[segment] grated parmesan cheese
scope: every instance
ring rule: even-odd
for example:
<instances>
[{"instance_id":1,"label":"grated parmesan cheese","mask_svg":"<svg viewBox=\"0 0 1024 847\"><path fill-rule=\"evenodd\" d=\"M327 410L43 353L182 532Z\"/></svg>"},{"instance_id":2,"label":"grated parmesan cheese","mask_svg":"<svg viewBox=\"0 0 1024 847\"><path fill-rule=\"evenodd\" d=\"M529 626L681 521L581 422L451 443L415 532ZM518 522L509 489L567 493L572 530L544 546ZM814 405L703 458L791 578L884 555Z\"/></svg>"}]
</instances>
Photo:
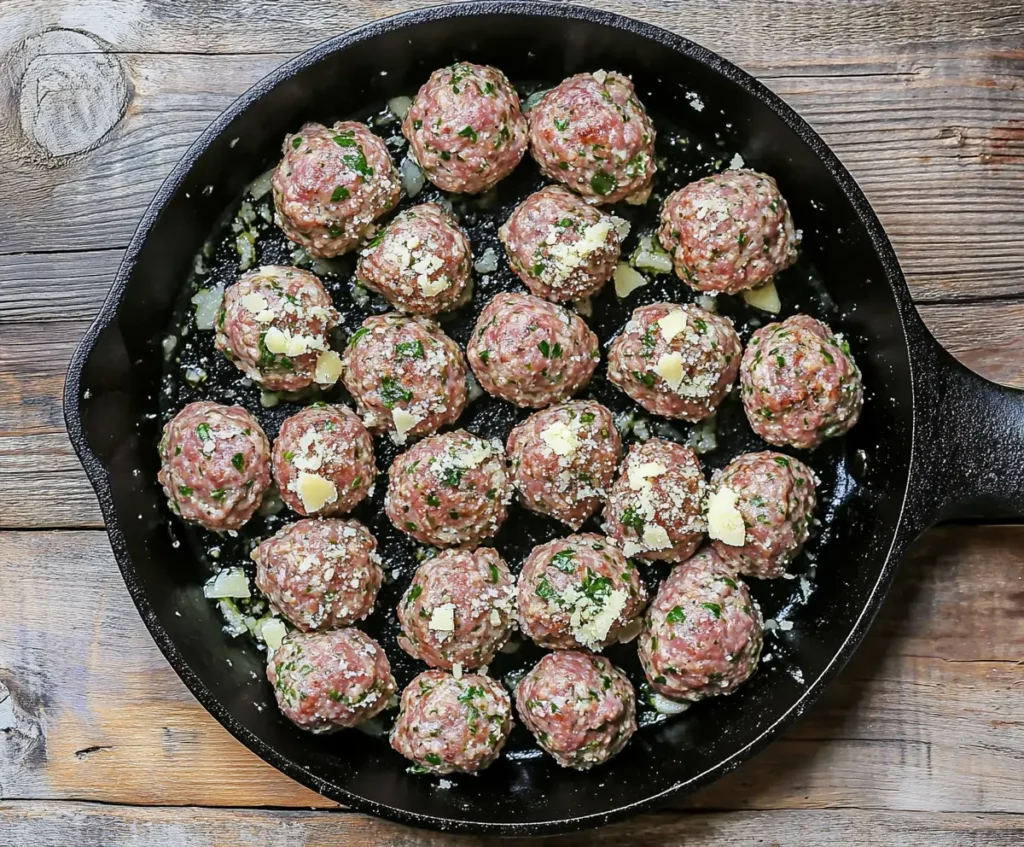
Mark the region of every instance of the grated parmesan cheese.
<instances>
[{"instance_id":1,"label":"grated parmesan cheese","mask_svg":"<svg viewBox=\"0 0 1024 847\"><path fill-rule=\"evenodd\" d=\"M742 515L736 506L738 494L726 486L722 486L709 497L707 517L709 536L730 546L742 546L746 543L745 526Z\"/></svg>"}]
</instances>

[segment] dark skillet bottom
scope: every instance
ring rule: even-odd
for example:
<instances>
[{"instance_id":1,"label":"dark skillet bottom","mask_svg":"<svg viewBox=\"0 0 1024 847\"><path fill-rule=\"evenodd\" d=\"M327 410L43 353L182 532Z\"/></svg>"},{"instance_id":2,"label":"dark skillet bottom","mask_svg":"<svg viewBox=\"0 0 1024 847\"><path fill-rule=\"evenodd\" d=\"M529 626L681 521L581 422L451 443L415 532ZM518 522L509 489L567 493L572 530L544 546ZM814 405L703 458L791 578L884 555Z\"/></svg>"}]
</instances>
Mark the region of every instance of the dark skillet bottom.
<instances>
[{"instance_id":1,"label":"dark skillet bottom","mask_svg":"<svg viewBox=\"0 0 1024 847\"><path fill-rule=\"evenodd\" d=\"M891 252L863 198L819 139L782 104L738 70L675 35L563 4L465 4L406 16L413 29L388 20L319 47L269 79L211 128L159 194L126 259L98 335L90 334L69 375L69 423L100 496L126 581L157 641L197 696L237 736L278 767L327 795L375 813L428 826L518 833L560 830L599 823L726 772L802 708L808 687L845 660L877 604L908 478L910 423L909 370L897 296L889 285ZM258 415L271 437L297 405L286 403L265 411L254 388L240 386L233 366L212 351L212 333L192 332L161 373L161 340L184 313L190 291L181 292L196 251L247 183L276 159L283 134L308 119L325 121L379 107L388 97L413 93L432 69L456 58L495 64L517 80L557 80L573 72L606 68L631 74L659 129L658 153L668 165L657 179L661 195L742 155L748 165L776 176L805 235L803 259L778 280L786 315L801 311L820 317L849 337L869 391L864 417L848 438L815 451L808 459L821 478L821 529L796 567L797 579L751 584L767 618L789 620L793 627L768 635L763 666L741 691L640 731L624 752L607 766L585 774L560 769L518 729L507 757L478 777L427 778L405 774L406 763L380 739L350 731L326 739L299 732L278 714L263 674L263 657L252 642L224 635L220 614L202 597L201 584L212 571L211 546L221 546L218 564L247 564L245 540L219 540L170 520L155 480L158 429L167 416L194 397L240 403ZM508 272L494 233L516 202L541 183L531 162L499 186L495 200L456 202L478 258L490 246L499 254L501 270L478 280L471 307L443 319L446 330L464 345L475 315L495 292L520 286ZM392 609L415 566L415 547L388 525L382 514L383 484L357 514L374 532L395 579L383 589L368 631L381 639L403 684L421 668L395 646ZM594 300L591 324L605 345L635 307L662 299L689 302L693 294L675 278L661 277L620 304L610 288ZM565 531L516 507L495 543L515 571L531 546ZM736 397L730 397L718 415L718 449L703 458L709 471L741 452L765 446L749 430ZM477 432L503 438L524 413L484 396L469 407L460 423ZM381 304L353 305L344 272L326 278L348 333ZM239 274L231 234L216 243L207 278L231 283ZM745 341L762 316L735 298L721 298L721 311L734 319ZM287 262L291 247L272 227L258 240L259 263ZM491 673L505 679L531 664L540 653L526 646L496 661ZM622 412L630 402L605 382L603 364L585 393ZM615 209L635 223L626 250L653 225L657 201L642 210ZM632 644L608 651L641 684ZM180 378L183 368L200 364L209 376L197 392ZM246 528L246 539L272 531L289 517L282 514ZM386 470L396 450L378 438L378 469ZM643 567L653 583L667 572L664 566ZM108 473L110 493L95 461L93 451ZM416 201L438 198L428 189Z\"/></svg>"}]
</instances>

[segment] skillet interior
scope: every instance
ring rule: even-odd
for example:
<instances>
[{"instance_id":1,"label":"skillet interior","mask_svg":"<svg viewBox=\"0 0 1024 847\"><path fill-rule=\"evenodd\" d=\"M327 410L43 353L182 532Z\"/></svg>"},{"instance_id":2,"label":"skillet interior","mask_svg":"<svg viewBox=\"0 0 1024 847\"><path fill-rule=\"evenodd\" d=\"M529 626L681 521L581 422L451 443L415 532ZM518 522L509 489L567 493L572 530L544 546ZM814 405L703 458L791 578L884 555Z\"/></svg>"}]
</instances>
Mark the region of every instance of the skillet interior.
<instances>
[{"instance_id":1,"label":"skillet interior","mask_svg":"<svg viewBox=\"0 0 1024 847\"><path fill-rule=\"evenodd\" d=\"M695 785L740 761L736 757L794 709L803 694L843 651L884 573L907 486L910 454L910 370L900 316L901 292L892 290L871 233L840 185L846 175L819 157L817 139L794 117L789 123L770 109L763 89L744 90L742 74L704 51L663 32L628 22L629 30L610 27L611 16L548 6L529 14L473 16L471 7L405 16L420 22L413 30L387 21L338 40L351 46L337 53L330 42L290 65L295 74L272 88L264 81L244 113L222 119L193 149L163 192L169 199L161 214L142 223L149 236L122 270L127 276L121 307L84 365L83 434L109 473L110 497L100 491L127 583L159 643L198 697L237 735L273 763L331 796L383 814L435 826L495 826L543 831L596 822L686 784ZM813 457L829 496L821 515L826 527L813 547L818 564L811 598L787 613L794 629L772 634L765 647L774 656L738 694L699 706L671 723L645 728L613 763L586 775L560 769L548 757L507 758L480 776L439 780L406 775L405 762L378 740L350 731L326 740L298 732L278 715L263 676L263 656L250 644L223 635L219 613L201 597L208 566L197 555L207 540L168 528L167 513L156 483L156 442L164 411L188 399L175 393L162 399L160 341L168 329L194 254L247 183L279 155L280 140L304 120L360 115L398 94L412 94L432 69L458 57L500 66L515 81L556 81L574 72L602 67L631 73L659 128L675 123L706 147L721 137L726 160L739 151L748 164L777 176L805 238L805 262L788 273L783 290L785 312L810 311L851 335L868 391L864 417L848 438ZM516 568L535 537L551 537L550 524L517 521L504 534L501 547ZM708 464L715 466L758 444L732 408L738 424ZM799 581L788 581L757 592L769 618L800 594ZM471 407L465 420L503 437L512 421L485 403ZM475 252L493 241L493 224L507 216L508 207L480 215L472 232ZM659 284L629 300L627 310L658 298L691 299L681 283ZM595 304L603 341L624 319L610 295ZM390 606L412 571L407 548L387 540L406 575L382 595L378 608ZM719 155L692 150L669 161L702 174ZM495 290L513 285L505 272L477 290L478 308ZM290 408L263 416L271 435ZM596 396L622 408L621 396L597 386ZM471 319L446 326L462 342ZM812 274L824 281L830 304L808 280ZM535 171L526 164L514 179L528 184ZM254 392L241 399L252 411L260 410ZM738 307L722 309L743 321L751 314ZM696 92L705 109L692 109L687 93ZM350 310L344 324L351 330L361 318ZM344 308L348 301L340 282L335 300ZM410 662L400 670L404 682L415 670ZM689 181L685 169L672 183ZM392 661L403 655L390 643ZM385 470L391 453L377 459Z\"/></svg>"}]
</instances>

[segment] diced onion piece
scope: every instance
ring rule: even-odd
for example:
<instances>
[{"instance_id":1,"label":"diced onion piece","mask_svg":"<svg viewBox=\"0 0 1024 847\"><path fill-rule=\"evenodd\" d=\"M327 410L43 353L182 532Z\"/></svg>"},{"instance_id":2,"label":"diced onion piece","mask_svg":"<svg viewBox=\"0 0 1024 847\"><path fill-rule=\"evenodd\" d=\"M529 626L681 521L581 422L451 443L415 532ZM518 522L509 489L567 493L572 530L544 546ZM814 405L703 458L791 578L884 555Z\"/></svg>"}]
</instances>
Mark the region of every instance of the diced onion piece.
<instances>
[{"instance_id":1,"label":"diced onion piece","mask_svg":"<svg viewBox=\"0 0 1024 847\"><path fill-rule=\"evenodd\" d=\"M249 229L245 229L237 235L235 243L236 250L239 256L239 269L245 271L251 268L256 261L255 236L253 232Z\"/></svg>"},{"instance_id":2,"label":"diced onion piece","mask_svg":"<svg viewBox=\"0 0 1024 847\"><path fill-rule=\"evenodd\" d=\"M498 269L498 264L497 255L495 251L492 247L488 247L480 258L474 263L474 268L477 272L482 274L491 273Z\"/></svg>"},{"instance_id":3,"label":"diced onion piece","mask_svg":"<svg viewBox=\"0 0 1024 847\"><path fill-rule=\"evenodd\" d=\"M638 246L632 255L630 262L632 266L655 273L672 273L673 265L671 257L661 246L659 242L652 235L646 235L641 238Z\"/></svg>"},{"instance_id":4,"label":"diced onion piece","mask_svg":"<svg viewBox=\"0 0 1024 847\"><path fill-rule=\"evenodd\" d=\"M614 274L614 283L616 295L620 298L626 298L631 292L648 284L648 280L634 269L628 263L620 262L616 267Z\"/></svg>"},{"instance_id":5,"label":"diced onion piece","mask_svg":"<svg viewBox=\"0 0 1024 847\"><path fill-rule=\"evenodd\" d=\"M649 699L650 704L658 713L668 716L674 716L682 713L689 709L691 704L688 702L679 702L671 700L656 692L651 692Z\"/></svg>"},{"instance_id":6,"label":"diced onion piece","mask_svg":"<svg viewBox=\"0 0 1024 847\"><path fill-rule=\"evenodd\" d=\"M506 654L511 654L517 652L523 644L518 638L512 638L500 648L500 652ZM642 619L640 619L642 624Z\"/></svg>"},{"instance_id":7,"label":"diced onion piece","mask_svg":"<svg viewBox=\"0 0 1024 847\"><path fill-rule=\"evenodd\" d=\"M247 630L246 619L241 613L235 603L229 598L219 599L217 605L225 621L224 631L234 637L244 634Z\"/></svg>"},{"instance_id":8,"label":"diced onion piece","mask_svg":"<svg viewBox=\"0 0 1024 847\"><path fill-rule=\"evenodd\" d=\"M310 263L310 270L320 277L330 275L342 276L346 275L345 261L341 260L321 259L313 259Z\"/></svg>"},{"instance_id":9,"label":"diced onion piece","mask_svg":"<svg viewBox=\"0 0 1024 847\"><path fill-rule=\"evenodd\" d=\"M185 380L194 386L205 382L208 377L207 373L203 368L188 367L185 372Z\"/></svg>"},{"instance_id":10,"label":"diced onion piece","mask_svg":"<svg viewBox=\"0 0 1024 847\"><path fill-rule=\"evenodd\" d=\"M744 520L736 505L738 494L727 486L722 486L709 496L707 517L708 523L708 533L710 538L721 541L730 546L743 546L746 541Z\"/></svg>"},{"instance_id":11,"label":"diced onion piece","mask_svg":"<svg viewBox=\"0 0 1024 847\"><path fill-rule=\"evenodd\" d=\"M340 376L342 369L341 359L338 353L332 350L327 350L321 352L318 356L315 368L314 380L319 385L327 386L335 384Z\"/></svg>"},{"instance_id":12,"label":"diced onion piece","mask_svg":"<svg viewBox=\"0 0 1024 847\"><path fill-rule=\"evenodd\" d=\"M257 633L257 637L263 640L270 650L275 650L279 648L287 632L285 624L278 618L274 617L270 617L263 620L258 627Z\"/></svg>"},{"instance_id":13,"label":"diced onion piece","mask_svg":"<svg viewBox=\"0 0 1024 847\"><path fill-rule=\"evenodd\" d=\"M375 717L357 724L355 728L366 735L375 738L382 737L385 733L385 728L382 721L379 717Z\"/></svg>"},{"instance_id":14,"label":"diced onion piece","mask_svg":"<svg viewBox=\"0 0 1024 847\"><path fill-rule=\"evenodd\" d=\"M522 105L522 110L524 113L529 110L541 100L550 89L548 88L536 91L529 96Z\"/></svg>"},{"instance_id":15,"label":"diced onion piece","mask_svg":"<svg viewBox=\"0 0 1024 847\"><path fill-rule=\"evenodd\" d=\"M284 503L277 489L272 487L264 496L262 501L258 510L259 515L265 517L276 515L284 509Z\"/></svg>"},{"instance_id":16,"label":"diced onion piece","mask_svg":"<svg viewBox=\"0 0 1024 847\"><path fill-rule=\"evenodd\" d=\"M200 330L212 330L215 325L216 318L222 303L224 292L224 285L218 285L211 288L201 289L195 293L191 299L191 303L196 306L195 315L196 327Z\"/></svg>"},{"instance_id":17,"label":"diced onion piece","mask_svg":"<svg viewBox=\"0 0 1024 847\"><path fill-rule=\"evenodd\" d=\"M271 168L259 176L249 185L248 192L253 199L258 200L267 194L271 189L271 183L273 174L275 169Z\"/></svg>"},{"instance_id":18,"label":"diced onion piece","mask_svg":"<svg viewBox=\"0 0 1024 847\"><path fill-rule=\"evenodd\" d=\"M369 303L370 297L368 290L363 286L357 284L353 284L350 291L351 298L356 305L362 308L366 307Z\"/></svg>"},{"instance_id":19,"label":"diced onion piece","mask_svg":"<svg viewBox=\"0 0 1024 847\"><path fill-rule=\"evenodd\" d=\"M770 281L758 288L745 290L742 297L749 305L766 312L777 315L781 310L781 302L774 281Z\"/></svg>"},{"instance_id":20,"label":"diced onion piece","mask_svg":"<svg viewBox=\"0 0 1024 847\"><path fill-rule=\"evenodd\" d=\"M412 104L412 98L403 95L391 98L387 103L388 107L400 120L404 120Z\"/></svg>"},{"instance_id":21,"label":"diced onion piece","mask_svg":"<svg viewBox=\"0 0 1024 847\"><path fill-rule=\"evenodd\" d=\"M715 295L707 293L702 293L695 298L696 304L701 308L713 314L718 314L718 299Z\"/></svg>"},{"instance_id":22,"label":"diced onion piece","mask_svg":"<svg viewBox=\"0 0 1024 847\"><path fill-rule=\"evenodd\" d=\"M626 239L631 229L631 224L628 220L615 215L611 216L612 225L619 237L620 241Z\"/></svg>"},{"instance_id":23,"label":"diced onion piece","mask_svg":"<svg viewBox=\"0 0 1024 847\"><path fill-rule=\"evenodd\" d=\"M633 421L632 428L633 433L641 442L646 442L650 437L650 432L647 419L642 417L638 417Z\"/></svg>"},{"instance_id":24,"label":"diced onion piece","mask_svg":"<svg viewBox=\"0 0 1024 847\"><path fill-rule=\"evenodd\" d=\"M699 456L717 450L716 419L713 415L697 423L691 431L685 443L693 449Z\"/></svg>"},{"instance_id":25,"label":"diced onion piece","mask_svg":"<svg viewBox=\"0 0 1024 847\"><path fill-rule=\"evenodd\" d=\"M177 344L178 340L176 336L168 335L162 341L161 346L165 359L170 359Z\"/></svg>"},{"instance_id":26,"label":"diced onion piece","mask_svg":"<svg viewBox=\"0 0 1024 847\"><path fill-rule=\"evenodd\" d=\"M232 598L250 598L251 594L248 577L242 568L228 568L221 571L204 585L204 596L209 599Z\"/></svg>"},{"instance_id":27,"label":"diced onion piece","mask_svg":"<svg viewBox=\"0 0 1024 847\"><path fill-rule=\"evenodd\" d=\"M467 404L471 404L481 397L484 392L472 373L467 370L466 382L467 400Z\"/></svg>"},{"instance_id":28,"label":"diced onion piece","mask_svg":"<svg viewBox=\"0 0 1024 847\"><path fill-rule=\"evenodd\" d=\"M638 617L622 628L618 636L618 642L623 644L630 643L639 635L643 625L643 617Z\"/></svg>"},{"instance_id":29,"label":"diced onion piece","mask_svg":"<svg viewBox=\"0 0 1024 847\"><path fill-rule=\"evenodd\" d=\"M263 408L274 408L280 401L279 395L273 392L262 390L260 396L260 403Z\"/></svg>"},{"instance_id":30,"label":"diced onion piece","mask_svg":"<svg viewBox=\"0 0 1024 847\"><path fill-rule=\"evenodd\" d=\"M403 188L410 199L415 197L423 190L425 179L423 172L419 166L411 157L407 156L402 162L400 168L401 182Z\"/></svg>"}]
</instances>

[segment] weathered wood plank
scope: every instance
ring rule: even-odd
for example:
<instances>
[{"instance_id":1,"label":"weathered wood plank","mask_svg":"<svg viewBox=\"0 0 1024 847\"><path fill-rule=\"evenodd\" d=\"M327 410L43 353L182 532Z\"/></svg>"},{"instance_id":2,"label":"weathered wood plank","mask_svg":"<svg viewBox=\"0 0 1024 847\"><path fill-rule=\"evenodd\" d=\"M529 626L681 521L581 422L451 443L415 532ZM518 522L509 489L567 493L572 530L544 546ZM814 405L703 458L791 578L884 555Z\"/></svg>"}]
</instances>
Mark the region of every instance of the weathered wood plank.
<instances>
[{"instance_id":1,"label":"weathered wood plank","mask_svg":"<svg viewBox=\"0 0 1024 847\"><path fill-rule=\"evenodd\" d=\"M1022 60L1014 37L1024 25L1018 5L993 4L967 18L957 3L931 4L927 16L904 4L795 4L777 16L763 0L731 5L730 15L754 20L772 16L772 28L722 27L721 8L712 2L652 8L614 2L601 3L607 8L631 10L689 35L745 65L799 109L835 148L865 189L892 236L918 299L1004 295L1024 292L1024 244L1014 235L1024 229L1024 145L1019 86ZM0 194L13 200L0 208L0 252L123 247L157 186L191 141L234 97L283 60L282 54L177 55L125 51L118 56L133 95L124 117L93 149L74 156L50 157L26 146L13 113L0 122L0 153L14 165L0 172ZM76 20L121 51L223 50L225 42L210 35L241 18L254 23L253 39L234 44L234 51L275 50L287 53L377 14L382 8L372 3L311 4L298 21L276 10L263 16L241 0L212 5L200 28L174 4L120 5L93 1L55 20ZM52 13L22 2L15 29L29 33ZM59 205L65 224L52 227L53 209ZM170 39L151 40L154 25ZM0 111L17 102L16 91Z\"/></svg>"},{"instance_id":2,"label":"weathered wood plank","mask_svg":"<svg viewBox=\"0 0 1024 847\"><path fill-rule=\"evenodd\" d=\"M708 809L752 809L850 807L940 811L1024 813L1018 777L1024 757L1018 662L1024 648L1024 619L1019 614L1024 563L1024 527L953 527L934 531L916 546L864 647L819 704L782 739L719 784L682 803ZM194 701L155 648L131 604L102 534L94 532L0 533L0 579L7 607L18 612L0 619L0 680L9 688L15 708L0 762L0 781L5 799L77 799L136 804L324 806L327 802L264 765L231 738Z\"/></svg>"},{"instance_id":3,"label":"weathered wood plank","mask_svg":"<svg viewBox=\"0 0 1024 847\"><path fill-rule=\"evenodd\" d=\"M218 847L227 843L236 847L354 847L478 847L502 845L525 847L538 842L526 839L496 839L425 832L347 812L132 808L81 803L0 802L0 826L15 844L31 844L40 847L117 847L142 843L149 847ZM684 844L749 845L753 843L805 847L842 843L886 847L896 843L932 847L999 847L1019 844L1023 823L1016 815L932 814L847 809L828 811L781 811L720 814L648 815L597 830L547 839L542 843L559 847L583 847L628 844L672 845Z\"/></svg>"}]
</instances>

